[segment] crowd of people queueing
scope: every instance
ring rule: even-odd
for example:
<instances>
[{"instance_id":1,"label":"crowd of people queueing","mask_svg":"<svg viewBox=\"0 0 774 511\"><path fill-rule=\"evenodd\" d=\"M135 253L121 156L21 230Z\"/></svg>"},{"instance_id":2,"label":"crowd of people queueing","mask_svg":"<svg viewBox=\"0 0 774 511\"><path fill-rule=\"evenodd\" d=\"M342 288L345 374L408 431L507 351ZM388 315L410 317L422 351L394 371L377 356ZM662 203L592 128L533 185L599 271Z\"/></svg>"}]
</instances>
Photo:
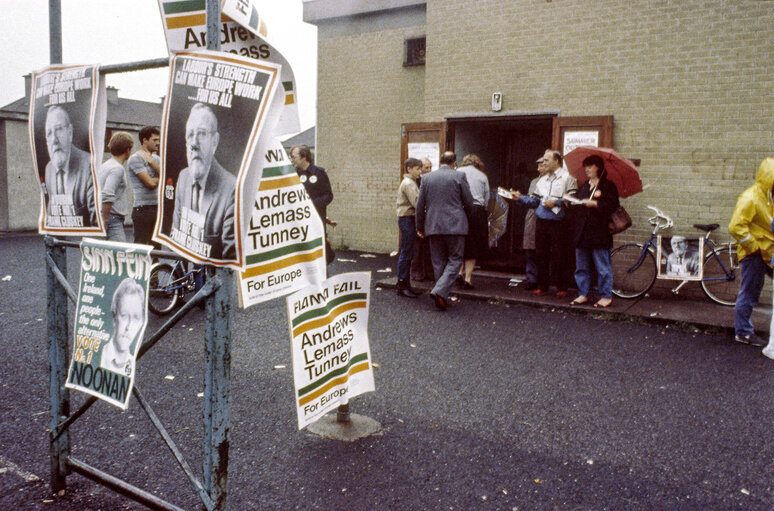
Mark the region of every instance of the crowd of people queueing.
<instances>
[{"instance_id":1,"label":"crowd of people queueing","mask_svg":"<svg viewBox=\"0 0 774 511\"><path fill-rule=\"evenodd\" d=\"M562 154L549 148L538 161L538 175L530 185L528 193L512 192L510 198L527 208L523 241L526 257L527 288L537 297L548 293L551 280L555 283L558 297L567 297L571 271L566 267L573 240L575 248L575 281L580 294L569 303L579 306L588 302L595 273L599 295L594 307L609 307L612 302L612 270L610 262L612 239L608 226L610 216L619 206L618 192L614 183L607 179L603 160L598 156L591 156L582 161L588 180L578 189L576 180L562 167ZM397 271L397 293L404 297L415 297L421 294L411 286L412 260L419 259L418 266L424 266L422 251L414 248L417 240L427 241L435 284L429 294L438 310L447 309L449 292L456 281L463 288L472 289L471 277L476 260L481 259L488 248L488 224L486 207L489 200L489 185L481 159L475 153L465 156L460 167L456 167L456 156L452 151L442 154L438 170L429 172L430 162L409 158L404 164L405 175L398 190L397 213L401 239ZM571 207L577 211L570 223L568 211Z\"/></svg>"}]
</instances>

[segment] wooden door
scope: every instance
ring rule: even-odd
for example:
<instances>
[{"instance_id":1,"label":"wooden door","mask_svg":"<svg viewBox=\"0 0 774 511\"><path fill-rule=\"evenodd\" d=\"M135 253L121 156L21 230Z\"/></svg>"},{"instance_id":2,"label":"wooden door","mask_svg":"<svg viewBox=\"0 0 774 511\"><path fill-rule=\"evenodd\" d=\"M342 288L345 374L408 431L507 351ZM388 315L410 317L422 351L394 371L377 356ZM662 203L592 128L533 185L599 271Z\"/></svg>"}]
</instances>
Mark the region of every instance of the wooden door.
<instances>
[{"instance_id":1,"label":"wooden door","mask_svg":"<svg viewBox=\"0 0 774 511\"><path fill-rule=\"evenodd\" d=\"M428 157L433 163L433 169L437 169L440 156L446 149L446 137L447 127L446 122L430 122L426 123L410 123L402 124L401 129L401 150L399 166L400 170L398 178L402 179L403 171L403 162L409 157L421 158L422 157Z\"/></svg>"}]
</instances>

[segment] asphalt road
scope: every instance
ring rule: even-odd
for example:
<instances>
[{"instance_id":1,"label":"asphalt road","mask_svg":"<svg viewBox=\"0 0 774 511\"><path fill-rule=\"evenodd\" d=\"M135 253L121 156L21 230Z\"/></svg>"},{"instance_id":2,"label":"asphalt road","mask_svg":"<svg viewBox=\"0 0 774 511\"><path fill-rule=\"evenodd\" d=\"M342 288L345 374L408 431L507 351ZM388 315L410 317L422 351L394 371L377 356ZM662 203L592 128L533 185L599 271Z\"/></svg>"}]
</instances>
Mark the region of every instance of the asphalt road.
<instances>
[{"instance_id":1,"label":"asphalt road","mask_svg":"<svg viewBox=\"0 0 774 511\"><path fill-rule=\"evenodd\" d=\"M350 443L327 440L297 429L284 299L236 312L232 356L232 421L230 459L230 509L401 509L432 510L773 509L774 463L774 365L756 349L729 342L728 336L626 322L610 322L564 311L462 300L443 313L435 311L428 297L415 300L397 297L392 290L373 289L369 329L377 391L353 399L352 410L382 423L381 434ZM44 247L40 236L0 237L0 348L4 362L0 367L0 510L143 509L138 505L78 475L70 475L64 496L51 495L47 488L48 470ZM187 509L200 509L197 497L135 401L126 413L100 402L72 427L73 455ZM201 466L203 312L196 308L138 364L137 383L197 472ZM384 256L368 259L357 253L339 252L339 257L356 262L336 261L330 273L367 269L376 271L395 262ZM76 282L77 250L69 249L71 282ZM74 408L85 396L71 391ZM153 318L148 333L161 321Z\"/></svg>"}]
</instances>

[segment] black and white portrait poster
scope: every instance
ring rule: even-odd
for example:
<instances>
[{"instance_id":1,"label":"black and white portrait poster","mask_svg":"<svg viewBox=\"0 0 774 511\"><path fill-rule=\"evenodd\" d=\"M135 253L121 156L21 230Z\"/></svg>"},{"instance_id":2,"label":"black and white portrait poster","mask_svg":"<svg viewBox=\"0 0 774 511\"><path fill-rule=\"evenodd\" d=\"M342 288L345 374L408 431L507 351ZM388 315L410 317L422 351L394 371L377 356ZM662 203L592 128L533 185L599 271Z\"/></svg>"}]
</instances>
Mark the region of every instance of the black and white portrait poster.
<instances>
[{"instance_id":1,"label":"black and white portrait poster","mask_svg":"<svg viewBox=\"0 0 774 511\"><path fill-rule=\"evenodd\" d=\"M40 189L41 207L39 218L39 233L44 234L75 236L104 234L101 216L98 212L99 192L96 171L102 160L106 113L106 94L96 65L54 65L32 73L30 97L29 132L34 171Z\"/></svg>"},{"instance_id":2,"label":"black and white portrait poster","mask_svg":"<svg viewBox=\"0 0 774 511\"><path fill-rule=\"evenodd\" d=\"M702 280L703 245L700 238L688 238L676 235L669 237L659 236L658 243L659 278L683 280Z\"/></svg>"},{"instance_id":3,"label":"black and white portrait poster","mask_svg":"<svg viewBox=\"0 0 774 511\"><path fill-rule=\"evenodd\" d=\"M178 53L170 60L170 84L162 119L162 162L159 217L153 239L164 243L188 260L241 269L243 262L243 240L244 222L241 205L244 185L252 157L279 80L279 66L225 53L202 51ZM255 184L246 196L245 200L254 201Z\"/></svg>"}]
</instances>

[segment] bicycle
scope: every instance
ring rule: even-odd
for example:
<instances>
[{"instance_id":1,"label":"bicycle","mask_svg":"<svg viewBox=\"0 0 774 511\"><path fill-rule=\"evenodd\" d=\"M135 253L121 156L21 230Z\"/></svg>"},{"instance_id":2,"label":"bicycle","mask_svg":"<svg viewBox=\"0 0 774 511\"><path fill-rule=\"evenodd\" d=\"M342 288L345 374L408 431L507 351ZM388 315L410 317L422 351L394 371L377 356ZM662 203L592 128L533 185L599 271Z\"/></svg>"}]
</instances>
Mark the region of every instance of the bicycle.
<instances>
[{"instance_id":1,"label":"bicycle","mask_svg":"<svg viewBox=\"0 0 774 511\"><path fill-rule=\"evenodd\" d=\"M647 220L653 227L649 240L643 244L624 244L611 252L611 259L613 270L613 293L620 298L631 299L645 295L651 288L657 279L674 279L674 277L659 275L656 255L658 247L656 243L659 239L658 231L669 228L673 225L672 219L656 207L648 206L656 214ZM720 224L693 224L694 228L706 232L702 239L705 251L702 267L701 287L706 296L718 304L734 307L741 280L736 244L732 242L725 244L716 244L710 237L711 233L718 228ZM698 279L680 278L680 282L672 291L675 295L688 282Z\"/></svg>"},{"instance_id":2,"label":"bicycle","mask_svg":"<svg viewBox=\"0 0 774 511\"><path fill-rule=\"evenodd\" d=\"M172 311L177 304L178 300L183 300L186 294L198 290L201 286L205 278L204 267L200 265L191 265L191 269L186 271L182 260L176 260L173 265L167 262L160 262L153 265L150 270L148 304L151 311L160 316L166 315ZM200 281L197 286L197 280Z\"/></svg>"}]
</instances>

